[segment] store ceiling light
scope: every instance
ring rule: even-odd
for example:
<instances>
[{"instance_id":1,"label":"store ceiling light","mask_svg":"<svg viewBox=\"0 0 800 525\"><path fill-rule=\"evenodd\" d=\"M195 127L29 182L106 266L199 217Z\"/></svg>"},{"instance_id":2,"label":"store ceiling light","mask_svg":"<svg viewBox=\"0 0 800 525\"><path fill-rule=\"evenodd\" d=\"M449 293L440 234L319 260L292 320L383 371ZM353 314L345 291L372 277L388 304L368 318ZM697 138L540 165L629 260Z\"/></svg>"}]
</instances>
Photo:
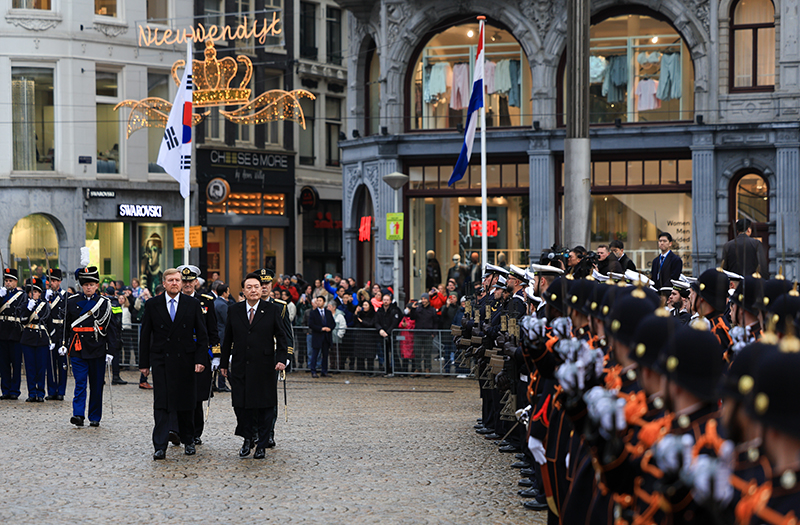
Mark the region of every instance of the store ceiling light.
<instances>
[{"instance_id":1,"label":"store ceiling light","mask_svg":"<svg viewBox=\"0 0 800 525\"><path fill-rule=\"evenodd\" d=\"M475 31L471 30L472 29L468 30L467 35L469 38L473 38L475 33L474 32Z\"/></svg>"},{"instance_id":2,"label":"store ceiling light","mask_svg":"<svg viewBox=\"0 0 800 525\"><path fill-rule=\"evenodd\" d=\"M651 40L651 41L653 44L657 44L658 42L658 36L654 36Z\"/></svg>"}]
</instances>

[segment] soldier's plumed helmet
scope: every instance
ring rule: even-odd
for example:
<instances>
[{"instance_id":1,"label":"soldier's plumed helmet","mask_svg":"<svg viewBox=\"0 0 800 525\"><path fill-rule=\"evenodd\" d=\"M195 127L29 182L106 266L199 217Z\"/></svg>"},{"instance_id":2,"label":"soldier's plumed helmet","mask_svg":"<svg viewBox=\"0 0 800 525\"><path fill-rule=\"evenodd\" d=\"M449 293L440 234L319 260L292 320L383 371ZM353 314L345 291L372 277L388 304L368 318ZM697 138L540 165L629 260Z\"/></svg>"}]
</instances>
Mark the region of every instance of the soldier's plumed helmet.
<instances>
[{"instance_id":1,"label":"soldier's plumed helmet","mask_svg":"<svg viewBox=\"0 0 800 525\"><path fill-rule=\"evenodd\" d=\"M592 315L592 312L589 308L590 299L596 286L598 286L598 281L586 279L577 279L568 282L567 293L567 303L570 308L575 309L588 316Z\"/></svg>"},{"instance_id":2,"label":"soldier's plumed helmet","mask_svg":"<svg viewBox=\"0 0 800 525\"><path fill-rule=\"evenodd\" d=\"M778 346L756 342L747 346L738 353L729 368L720 381L718 389L719 397L728 397L738 401L744 401L752 392L754 385L754 378L761 363L773 353L778 353Z\"/></svg>"},{"instance_id":3,"label":"soldier's plumed helmet","mask_svg":"<svg viewBox=\"0 0 800 525\"><path fill-rule=\"evenodd\" d=\"M636 362L640 365L655 370L658 358L671 337L678 329L677 318L671 315L664 309L659 309L653 314L648 315L642 319L635 331L630 348L629 358Z\"/></svg>"},{"instance_id":4,"label":"soldier's plumed helmet","mask_svg":"<svg viewBox=\"0 0 800 525\"><path fill-rule=\"evenodd\" d=\"M759 309L765 311L772 311L777 298L789 292L793 287L793 283L790 281L782 279L771 279L763 283L763 293Z\"/></svg>"},{"instance_id":5,"label":"soldier's plumed helmet","mask_svg":"<svg viewBox=\"0 0 800 525\"><path fill-rule=\"evenodd\" d=\"M81 285L91 283L99 283L99 273L97 267L89 266L90 267L80 268L75 271L76 280L77 279Z\"/></svg>"},{"instance_id":6,"label":"soldier's plumed helmet","mask_svg":"<svg viewBox=\"0 0 800 525\"><path fill-rule=\"evenodd\" d=\"M646 288L630 287L624 289L617 296L609 315L605 318L606 334L625 345L630 347L639 324L646 316L653 313L660 305L660 299L654 291Z\"/></svg>"},{"instance_id":7,"label":"soldier's plumed helmet","mask_svg":"<svg viewBox=\"0 0 800 525\"><path fill-rule=\"evenodd\" d=\"M723 367L723 350L716 336L709 331L705 323L696 322L678 328L660 354L657 365L657 370L668 378L703 401L712 402L716 400L716 386L721 378Z\"/></svg>"},{"instance_id":8,"label":"soldier's plumed helmet","mask_svg":"<svg viewBox=\"0 0 800 525\"><path fill-rule=\"evenodd\" d=\"M731 299L733 303L754 315L758 314L759 304L763 303L764 283L762 279L749 276L741 280L737 286Z\"/></svg>"},{"instance_id":9,"label":"soldier's plumed helmet","mask_svg":"<svg viewBox=\"0 0 800 525\"><path fill-rule=\"evenodd\" d=\"M702 273L697 280L691 284L692 289L718 312L724 312L726 308L726 304L729 285L729 277L723 272L716 269L709 269Z\"/></svg>"},{"instance_id":10,"label":"soldier's plumed helmet","mask_svg":"<svg viewBox=\"0 0 800 525\"><path fill-rule=\"evenodd\" d=\"M746 397L745 406L752 417L768 426L790 435L796 439L800 439L800 420L797 416L797 400L800 396L800 382L797 378L800 367L800 342L794 337L780 341L778 352L772 352L766 358L762 360L755 374L752 392Z\"/></svg>"}]
</instances>

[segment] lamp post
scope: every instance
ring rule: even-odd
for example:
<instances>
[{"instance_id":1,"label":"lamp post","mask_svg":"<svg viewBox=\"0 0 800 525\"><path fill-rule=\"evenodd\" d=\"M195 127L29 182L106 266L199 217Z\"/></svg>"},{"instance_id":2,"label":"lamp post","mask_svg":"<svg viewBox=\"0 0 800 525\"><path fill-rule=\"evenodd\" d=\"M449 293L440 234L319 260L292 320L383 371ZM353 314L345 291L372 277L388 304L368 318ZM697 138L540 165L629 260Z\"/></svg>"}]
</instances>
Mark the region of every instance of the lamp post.
<instances>
[{"instance_id":1,"label":"lamp post","mask_svg":"<svg viewBox=\"0 0 800 525\"><path fill-rule=\"evenodd\" d=\"M382 177L382 180L390 186L394 190L395 196L394 212L400 212L400 189L408 182L409 177L403 173L393 172ZM393 262L393 285L395 300L400 307L400 279L399 256L399 245L400 241L394 239Z\"/></svg>"}]
</instances>

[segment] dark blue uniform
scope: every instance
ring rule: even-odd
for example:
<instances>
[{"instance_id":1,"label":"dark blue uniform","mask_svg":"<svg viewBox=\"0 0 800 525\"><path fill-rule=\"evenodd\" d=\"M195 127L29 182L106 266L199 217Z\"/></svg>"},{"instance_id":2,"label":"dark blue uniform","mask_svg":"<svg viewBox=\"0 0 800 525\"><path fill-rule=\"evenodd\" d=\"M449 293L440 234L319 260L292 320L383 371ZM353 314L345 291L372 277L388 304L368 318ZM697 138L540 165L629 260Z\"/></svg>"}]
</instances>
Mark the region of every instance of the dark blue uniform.
<instances>
[{"instance_id":1,"label":"dark blue uniform","mask_svg":"<svg viewBox=\"0 0 800 525\"><path fill-rule=\"evenodd\" d=\"M57 352L62 343L64 334L64 318L67 300L67 294L60 289L49 294L50 315L47 321L51 341L55 346L50 352L50 357L47 362L47 382L48 398L63 398L66 392L67 372L67 365L66 356L62 356Z\"/></svg>"},{"instance_id":2,"label":"dark blue uniform","mask_svg":"<svg viewBox=\"0 0 800 525\"><path fill-rule=\"evenodd\" d=\"M17 316L17 309L22 300L26 299L24 291L17 289L6 289L5 297L0 297L0 387L3 399L17 399L20 394L22 357L22 348L19 343L21 334L21 330Z\"/></svg>"},{"instance_id":3,"label":"dark blue uniform","mask_svg":"<svg viewBox=\"0 0 800 525\"><path fill-rule=\"evenodd\" d=\"M18 305L17 313L22 329L20 344L24 355L28 393L28 401L44 401L46 372L50 349L50 341L47 327L47 323L50 313L50 305L44 298L34 299L25 297Z\"/></svg>"}]
</instances>

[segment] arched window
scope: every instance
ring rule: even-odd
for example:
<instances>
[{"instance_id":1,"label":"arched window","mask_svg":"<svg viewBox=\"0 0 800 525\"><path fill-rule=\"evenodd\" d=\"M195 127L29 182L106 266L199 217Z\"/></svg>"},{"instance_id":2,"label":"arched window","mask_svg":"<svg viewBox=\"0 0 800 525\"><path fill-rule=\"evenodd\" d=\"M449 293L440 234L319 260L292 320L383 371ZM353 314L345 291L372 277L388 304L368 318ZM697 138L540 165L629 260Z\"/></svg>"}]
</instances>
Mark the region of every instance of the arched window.
<instances>
[{"instance_id":1,"label":"arched window","mask_svg":"<svg viewBox=\"0 0 800 525\"><path fill-rule=\"evenodd\" d=\"M450 129L465 125L472 88L473 71L479 36L479 27L477 23L455 25L442 32L432 35L425 43L416 59L411 62L412 68L409 74L407 114L409 118L407 128L411 130L428 129ZM531 125L531 71L526 57L519 43L509 32L499 27L485 24L485 66L484 83L486 91L486 123L488 127L505 127Z\"/></svg>"},{"instance_id":2,"label":"arched window","mask_svg":"<svg viewBox=\"0 0 800 525\"><path fill-rule=\"evenodd\" d=\"M774 7L771 0L740 0L732 6L730 52L730 91L770 91L774 89L775 69L775 32Z\"/></svg>"},{"instance_id":3,"label":"arched window","mask_svg":"<svg viewBox=\"0 0 800 525\"><path fill-rule=\"evenodd\" d=\"M760 175L751 173L743 176L738 182L736 186L736 214L735 219L739 219L746 218L755 223L766 223L769 221L768 210L768 187L766 182Z\"/></svg>"},{"instance_id":4,"label":"arched window","mask_svg":"<svg viewBox=\"0 0 800 525\"><path fill-rule=\"evenodd\" d=\"M59 263L58 237L55 226L47 216L40 214L33 214L19 220L12 230L10 237L10 256L7 264L18 269L21 276L29 277L28 258L31 262L31 271L37 275L42 275L47 267L58 267ZM45 252L47 252L47 260L45 260Z\"/></svg>"},{"instance_id":5,"label":"arched window","mask_svg":"<svg viewBox=\"0 0 800 525\"><path fill-rule=\"evenodd\" d=\"M590 118L591 124L676 121L693 119L694 70L691 55L681 35L662 15L643 8L632 8L634 12L601 13L592 23L590 34ZM566 61L564 57L560 76L559 105L559 125L565 121L564 114L570 109L565 107L566 93Z\"/></svg>"}]
</instances>

